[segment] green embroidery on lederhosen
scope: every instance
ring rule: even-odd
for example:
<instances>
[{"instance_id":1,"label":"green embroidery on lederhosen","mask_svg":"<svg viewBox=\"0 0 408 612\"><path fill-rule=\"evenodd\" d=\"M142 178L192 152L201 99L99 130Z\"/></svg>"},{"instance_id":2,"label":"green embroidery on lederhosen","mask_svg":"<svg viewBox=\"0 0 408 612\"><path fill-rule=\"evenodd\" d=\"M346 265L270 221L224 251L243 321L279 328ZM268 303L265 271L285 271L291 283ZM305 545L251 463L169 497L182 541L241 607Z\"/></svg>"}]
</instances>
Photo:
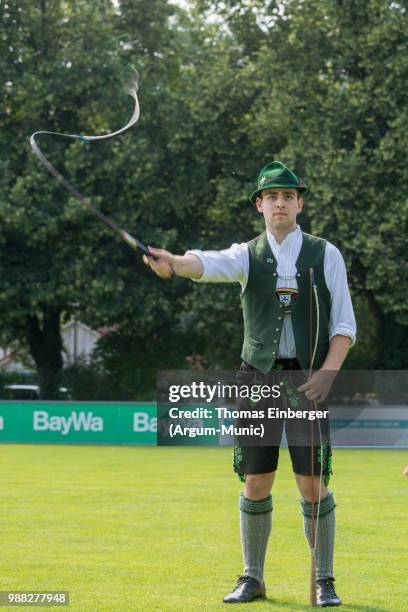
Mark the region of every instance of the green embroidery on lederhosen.
<instances>
[{"instance_id":1,"label":"green embroidery on lederhosen","mask_svg":"<svg viewBox=\"0 0 408 612\"><path fill-rule=\"evenodd\" d=\"M283 365L281 364L277 364L275 363L272 367L272 371L279 371L284 369Z\"/></svg>"},{"instance_id":2,"label":"green embroidery on lederhosen","mask_svg":"<svg viewBox=\"0 0 408 612\"><path fill-rule=\"evenodd\" d=\"M324 483L327 488L330 481L331 475L333 474L332 467L332 450L330 445L328 442L324 442L321 448L320 445L317 450L317 460L320 465L322 465L322 471Z\"/></svg>"},{"instance_id":3,"label":"green embroidery on lederhosen","mask_svg":"<svg viewBox=\"0 0 408 612\"><path fill-rule=\"evenodd\" d=\"M299 393L297 393L295 389L291 386L290 382L287 378L283 378L280 382L280 386L284 388L286 393L286 402L287 406L293 409L299 408L299 404L301 400Z\"/></svg>"},{"instance_id":4,"label":"green embroidery on lederhosen","mask_svg":"<svg viewBox=\"0 0 408 612\"><path fill-rule=\"evenodd\" d=\"M288 385L286 389L288 403L290 408L295 409L299 407L299 403L300 401L298 393L291 387Z\"/></svg>"},{"instance_id":5,"label":"green embroidery on lederhosen","mask_svg":"<svg viewBox=\"0 0 408 612\"><path fill-rule=\"evenodd\" d=\"M241 472L240 467L241 469L242 459L242 450L239 445L235 442L234 441L233 454L233 468L234 470L237 474L241 482L245 482L245 474Z\"/></svg>"}]
</instances>

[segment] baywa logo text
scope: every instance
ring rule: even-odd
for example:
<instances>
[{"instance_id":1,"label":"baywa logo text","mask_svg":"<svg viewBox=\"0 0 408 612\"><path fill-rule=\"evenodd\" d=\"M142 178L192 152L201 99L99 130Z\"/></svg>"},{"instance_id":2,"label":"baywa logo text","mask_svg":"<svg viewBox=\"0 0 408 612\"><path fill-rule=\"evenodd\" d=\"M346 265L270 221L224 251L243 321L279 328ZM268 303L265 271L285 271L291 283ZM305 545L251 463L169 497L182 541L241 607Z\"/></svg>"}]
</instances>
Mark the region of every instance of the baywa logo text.
<instances>
[{"instance_id":1,"label":"baywa logo text","mask_svg":"<svg viewBox=\"0 0 408 612\"><path fill-rule=\"evenodd\" d=\"M60 432L63 437L72 431L78 432L82 431L103 432L103 421L102 417L94 416L92 412L78 412L72 411L70 415L66 417L60 416L50 416L48 412L44 411L33 411L33 427L34 431L53 431Z\"/></svg>"}]
</instances>

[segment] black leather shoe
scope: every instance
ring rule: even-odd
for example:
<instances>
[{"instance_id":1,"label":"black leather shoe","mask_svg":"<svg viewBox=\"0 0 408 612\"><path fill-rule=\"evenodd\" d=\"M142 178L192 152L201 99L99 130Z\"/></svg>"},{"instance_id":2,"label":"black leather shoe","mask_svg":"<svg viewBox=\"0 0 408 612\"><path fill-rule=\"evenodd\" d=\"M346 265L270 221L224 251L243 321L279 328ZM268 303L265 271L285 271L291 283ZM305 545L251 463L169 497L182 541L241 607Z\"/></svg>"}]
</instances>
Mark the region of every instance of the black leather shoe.
<instances>
[{"instance_id":1,"label":"black leather shoe","mask_svg":"<svg viewBox=\"0 0 408 612\"><path fill-rule=\"evenodd\" d=\"M337 595L334 588L334 578L327 578L323 579L317 580L317 605L321 607L340 606L342 603L340 599Z\"/></svg>"},{"instance_id":2,"label":"black leather shoe","mask_svg":"<svg viewBox=\"0 0 408 612\"><path fill-rule=\"evenodd\" d=\"M231 593L225 596L223 600L226 603L247 603L257 599L266 599L265 583L261 584L256 580L250 576L239 576L236 586Z\"/></svg>"}]
</instances>

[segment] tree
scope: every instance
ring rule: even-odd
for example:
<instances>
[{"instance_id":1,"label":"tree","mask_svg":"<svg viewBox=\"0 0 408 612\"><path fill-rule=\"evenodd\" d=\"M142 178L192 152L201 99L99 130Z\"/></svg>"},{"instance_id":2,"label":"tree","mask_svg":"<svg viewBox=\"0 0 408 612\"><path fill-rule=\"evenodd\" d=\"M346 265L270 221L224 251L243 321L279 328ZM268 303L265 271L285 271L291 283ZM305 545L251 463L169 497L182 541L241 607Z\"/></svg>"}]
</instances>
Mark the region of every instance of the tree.
<instances>
[{"instance_id":1,"label":"tree","mask_svg":"<svg viewBox=\"0 0 408 612\"><path fill-rule=\"evenodd\" d=\"M166 45L171 36L166 34L171 9L165 1L122 3L122 11L106 0L70 3L42 0L22 6L21 1L0 2L1 16L0 63L5 95L5 111L0 119L2 131L0 205L2 224L0 231L0 271L1 275L0 308L3 340L18 339L28 345L38 370L43 397L54 397L57 392L59 374L62 366L60 324L63 317L69 317L76 303L80 304L77 314L98 321L121 319L132 310L130 303L145 301L137 281L128 283L130 276L136 277L132 256L89 216L88 212L48 177L30 153L28 143L29 135L39 129L66 132L99 133L117 125L129 111L129 101L118 93L123 63L131 60L135 51L139 70L150 79L153 92L157 84L154 73L157 63L152 57L161 50L155 36L163 31L162 44ZM117 222L131 225L141 217L140 207L129 216L128 197L135 198L142 186L135 180L132 193L119 196L123 156L116 153L123 147L127 156L126 172L136 161L141 169L153 159L143 140L135 147L129 134L120 140L90 147L83 143L49 139L43 146L57 167L67 174L72 182L95 200L108 214L114 211ZM161 73L174 62L171 57L160 64ZM125 27L132 27L132 36L123 37ZM136 21L135 14L144 19Z\"/></svg>"}]
</instances>

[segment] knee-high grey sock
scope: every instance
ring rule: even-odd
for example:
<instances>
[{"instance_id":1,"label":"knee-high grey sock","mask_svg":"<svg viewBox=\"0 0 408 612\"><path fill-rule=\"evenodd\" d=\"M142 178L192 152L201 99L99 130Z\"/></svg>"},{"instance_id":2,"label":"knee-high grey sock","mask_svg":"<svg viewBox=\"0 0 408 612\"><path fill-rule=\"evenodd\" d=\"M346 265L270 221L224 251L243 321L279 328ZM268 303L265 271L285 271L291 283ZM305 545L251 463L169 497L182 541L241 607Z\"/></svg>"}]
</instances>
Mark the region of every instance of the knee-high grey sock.
<instances>
[{"instance_id":1,"label":"knee-high grey sock","mask_svg":"<svg viewBox=\"0 0 408 612\"><path fill-rule=\"evenodd\" d=\"M270 494L266 499L258 500L251 500L244 497L243 493L241 493L240 500L240 519L241 537L244 565L244 574L252 577L261 583L263 582L263 575L267 544L271 530L272 520L272 498Z\"/></svg>"},{"instance_id":2,"label":"knee-high grey sock","mask_svg":"<svg viewBox=\"0 0 408 612\"><path fill-rule=\"evenodd\" d=\"M334 547L335 535L335 509L336 505L331 491L325 498L321 500L319 517L318 522L316 549L317 580L330 577L334 577L333 570ZM312 504L302 499L300 500L304 519L304 529L305 535L310 547L312 544ZM317 502L314 505L315 522L317 515Z\"/></svg>"}]
</instances>

